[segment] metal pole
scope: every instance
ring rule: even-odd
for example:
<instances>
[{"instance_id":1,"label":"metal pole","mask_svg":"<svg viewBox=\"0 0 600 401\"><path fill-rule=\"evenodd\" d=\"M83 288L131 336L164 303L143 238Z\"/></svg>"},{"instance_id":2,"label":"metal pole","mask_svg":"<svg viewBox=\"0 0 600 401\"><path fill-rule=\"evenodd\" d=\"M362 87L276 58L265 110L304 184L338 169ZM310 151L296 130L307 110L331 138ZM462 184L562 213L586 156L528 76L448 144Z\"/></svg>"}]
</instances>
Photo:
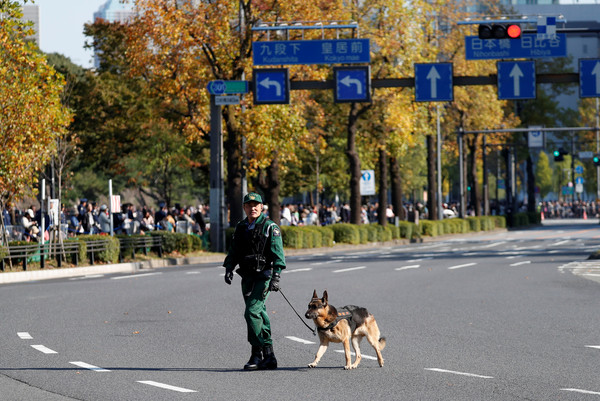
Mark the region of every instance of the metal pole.
<instances>
[{"instance_id":1,"label":"metal pole","mask_svg":"<svg viewBox=\"0 0 600 401\"><path fill-rule=\"evenodd\" d=\"M459 190L460 196L460 217L465 219L466 213L466 206L465 202L466 202L465 196L464 185L464 168L463 164L464 160L463 143L463 131L462 126L459 130L458 135L459 159L459 180L460 192Z\"/></svg>"},{"instance_id":2,"label":"metal pole","mask_svg":"<svg viewBox=\"0 0 600 401\"><path fill-rule=\"evenodd\" d=\"M483 196L484 208L483 212L485 216L489 216L489 192L488 179L487 156L487 144L486 135L483 136L482 144L483 150L482 154L483 162Z\"/></svg>"},{"instance_id":3,"label":"metal pole","mask_svg":"<svg viewBox=\"0 0 600 401\"><path fill-rule=\"evenodd\" d=\"M436 157L437 161L437 200L438 220L443 220L442 199L442 186L441 163L441 135L440 116L439 105L436 105L437 129L437 153Z\"/></svg>"},{"instance_id":4,"label":"metal pole","mask_svg":"<svg viewBox=\"0 0 600 401\"><path fill-rule=\"evenodd\" d=\"M600 117L599 102L599 98L596 98L596 153L600 153ZM597 200L600 200L600 166L597 166Z\"/></svg>"},{"instance_id":5,"label":"metal pole","mask_svg":"<svg viewBox=\"0 0 600 401\"><path fill-rule=\"evenodd\" d=\"M211 250L214 252L224 252L225 244L224 228L225 226L225 212L223 172L223 147L222 124L221 106L217 106L215 102L215 95L210 95L210 102L211 121L210 142L210 228Z\"/></svg>"},{"instance_id":6,"label":"metal pole","mask_svg":"<svg viewBox=\"0 0 600 401\"><path fill-rule=\"evenodd\" d=\"M110 235L114 237L113 215L114 211L112 209L112 202L113 192L112 183L112 179L109 179L109 209L110 229Z\"/></svg>"},{"instance_id":7,"label":"metal pole","mask_svg":"<svg viewBox=\"0 0 600 401\"><path fill-rule=\"evenodd\" d=\"M42 179L41 196L40 207L41 221L41 225L40 236L38 240L41 245L40 258L40 268L45 268L44 248L44 244L45 222L44 210L45 192L45 188L46 184L45 179Z\"/></svg>"}]
</instances>

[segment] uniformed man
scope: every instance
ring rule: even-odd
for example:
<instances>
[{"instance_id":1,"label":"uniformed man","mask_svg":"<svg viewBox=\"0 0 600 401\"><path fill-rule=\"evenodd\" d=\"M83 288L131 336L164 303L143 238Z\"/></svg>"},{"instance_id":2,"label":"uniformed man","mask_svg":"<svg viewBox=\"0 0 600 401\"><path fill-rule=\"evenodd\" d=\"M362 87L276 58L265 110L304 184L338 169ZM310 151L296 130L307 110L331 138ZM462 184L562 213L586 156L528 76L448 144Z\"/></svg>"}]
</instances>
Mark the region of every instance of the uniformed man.
<instances>
[{"instance_id":1,"label":"uniformed man","mask_svg":"<svg viewBox=\"0 0 600 401\"><path fill-rule=\"evenodd\" d=\"M247 217L237 224L229 250L223 265L226 269L225 282L231 284L235 267L241 266L236 272L242 277L241 285L245 304L245 318L247 325L248 340L252 348L250 360L244 365L244 370L252 370L277 369L277 362L273 350L270 322L265 305L266 300L270 291L279 291L280 272L286 267L280 228L272 221L263 215L263 203L261 195L251 192L246 195L243 200L243 207Z\"/></svg>"}]
</instances>

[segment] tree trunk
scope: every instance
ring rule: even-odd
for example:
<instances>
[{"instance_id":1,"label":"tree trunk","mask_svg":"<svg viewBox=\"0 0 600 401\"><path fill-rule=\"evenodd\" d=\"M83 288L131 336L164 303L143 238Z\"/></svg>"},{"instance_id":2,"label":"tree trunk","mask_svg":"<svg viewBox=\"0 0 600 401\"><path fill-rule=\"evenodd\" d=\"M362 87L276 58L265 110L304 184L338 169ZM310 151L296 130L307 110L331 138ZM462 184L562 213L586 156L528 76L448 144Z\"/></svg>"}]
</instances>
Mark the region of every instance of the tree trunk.
<instances>
[{"instance_id":1,"label":"tree trunk","mask_svg":"<svg viewBox=\"0 0 600 401\"><path fill-rule=\"evenodd\" d=\"M242 186L242 179L244 174L242 162L243 158L242 139L239 124L235 121L235 117L227 112L227 108L223 108L224 121L226 126L228 135L224 145L224 149L227 153L227 177L226 194L227 200L226 202L229 206L229 226L234 227L238 222L244 218L242 203L243 199Z\"/></svg>"},{"instance_id":2,"label":"tree trunk","mask_svg":"<svg viewBox=\"0 0 600 401\"><path fill-rule=\"evenodd\" d=\"M400 169L397 157L390 157L390 163L391 187L392 204L395 214L400 220L406 220L405 210L404 209L402 200L403 196L402 190Z\"/></svg>"},{"instance_id":3,"label":"tree trunk","mask_svg":"<svg viewBox=\"0 0 600 401\"><path fill-rule=\"evenodd\" d=\"M279 200L280 187L279 174L279 165L278 156L275 152L272 162L267 169L267 187L265 193L266 199L266 203L268 206L269 214L269 218L278 224L280 224L281 212L281 206Z\"/></svg>"},{"instance_id":4,"label":"tree trunk","mask_svg":"<svg viewBox=\"0 0 600 401\"><path fill-rule=\"evenodd\" d=\"M359 156L356 147L356 137L358 126L359 107L357 103L351 103L350 110L348 117L347 136L347 145L346 154L348 159L350 170L350 224L361 224L361 195L360 191L361 165Z\"/></svg>"},{"instance_id":5,"label":"tree trunk","mask_svg":"<svg viewBox=\"0 0 600 401\"><path fill-rule=\"evenodd\" d=\"M427 155L427 166L428 196L427 204L428 212L428 218L431 220L438 220L437 205L436 163L435 141L432 135L426 135Z\"/></svg>"},{"instance_id":6,"label":"tree trunk","mask_svg":"<svg viewBox=\"0 0 600 401\"><path fill-rule=\"evenodd\" d=\"M471 184L471 202L473 206L476 216L482 216L481 205L481 192L479 188L478 180L477 175L477 150L478 134L473 134L472 140L468 141L469 155L470 166L468 183L469 181Z\"/></svg>"},{"instance_id":7,"label":"tree trunk","mask_svg":"<svg viewBox=\"0 0 600 401\"><path fill-rule=\"evenodd\" d=\"M379 224L383 226L387 225L387 218L386 213L387 209L388 175L388 159L386 150L382 147L379 151L379 199L378 216L378 220Z\"/></svg>"}]
</instances>

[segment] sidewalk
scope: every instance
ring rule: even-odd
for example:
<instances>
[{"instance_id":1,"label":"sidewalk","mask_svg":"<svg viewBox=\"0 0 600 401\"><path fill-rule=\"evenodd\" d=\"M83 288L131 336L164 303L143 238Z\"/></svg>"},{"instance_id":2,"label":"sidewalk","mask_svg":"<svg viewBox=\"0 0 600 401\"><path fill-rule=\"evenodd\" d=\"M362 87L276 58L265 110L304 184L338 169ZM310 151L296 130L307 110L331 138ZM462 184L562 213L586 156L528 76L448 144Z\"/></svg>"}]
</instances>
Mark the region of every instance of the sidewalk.
<instances>
[{"instance_id":1,"label":"sidewalk","mask_svg":"<svg viewBox=\"0 0 600 401\"><path fill-rule=\"evenodd\" d=\"M42 270L12 272L0 273L0 285L5 284L63 278L80 277L89 275L123 273L134 274L143 270L192 264L213 263L220 266L225 258L225 254L212 254L204 256L154 259L145 261L81 267L61 268L49 268ZM349 244L338 244L331 247L300 249L285 249L286 257L290 256L329 253L351 250L359 250L385 246L396 246L409 244L410 240L401 239L392 241L353 245ZM429 242L473 236L479 236L481 232L456 234L433 237L424 237L418 242ZM505 231L507 229L497 229L486 233Z\"/></svg>"}]
</instances>

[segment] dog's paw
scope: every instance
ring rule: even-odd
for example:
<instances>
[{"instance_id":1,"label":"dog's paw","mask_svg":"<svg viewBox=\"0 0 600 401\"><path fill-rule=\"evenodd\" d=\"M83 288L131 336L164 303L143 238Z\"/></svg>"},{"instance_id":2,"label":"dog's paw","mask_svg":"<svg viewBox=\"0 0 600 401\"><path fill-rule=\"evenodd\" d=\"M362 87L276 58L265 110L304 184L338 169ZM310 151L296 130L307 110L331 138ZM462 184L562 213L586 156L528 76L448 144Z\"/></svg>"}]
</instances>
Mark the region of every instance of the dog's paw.
<instances>
[{"instance_id":1,"label":"dog's paw","mask_svg":"<svg viewBox=\"0 0 600 401\"><path fill-rule=\"evenodd\" d=\"M311 363L307 365L309 366L307 367L312 368L314 368L318 365L315 363Z\"/></svg>"},{"instance_id":2,"label":"dog's paw","mask_svg":"<svg viewBox=\"0 0 600 401\"><path fill-rule=\"evenodd\" d=\"M344 366L344 370L350 370L356 368L355 366L351 365L347 366Z\"/></svg>"}]
</instances>

